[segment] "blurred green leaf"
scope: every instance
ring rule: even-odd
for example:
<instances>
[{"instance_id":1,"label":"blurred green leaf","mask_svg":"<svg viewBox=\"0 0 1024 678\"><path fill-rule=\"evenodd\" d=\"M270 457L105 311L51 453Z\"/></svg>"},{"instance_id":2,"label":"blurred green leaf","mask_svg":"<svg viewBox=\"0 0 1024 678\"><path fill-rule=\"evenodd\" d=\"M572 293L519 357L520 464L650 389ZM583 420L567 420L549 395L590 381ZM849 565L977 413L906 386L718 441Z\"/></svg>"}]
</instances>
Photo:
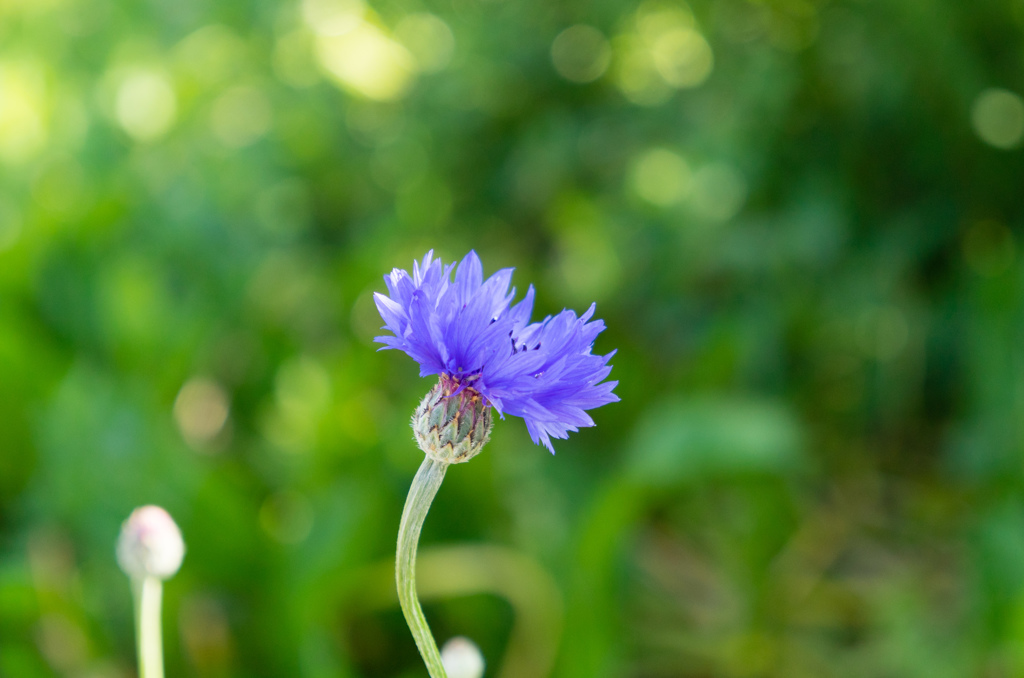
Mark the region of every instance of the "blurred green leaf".
<instances>
[{"instance_id":1,"label":"blurred green leaf","mask_svg":"<svg viewBox=\"0 0 1024 678\"><path fill-rule=\"evenodd\" d=\"M724 398L684 399L675 398L668 402L653 404L640 420L630 446L626 462L626 476L636 482L657 486L696 482L703 479L759 474L789 475L805 467L803 432L792 412L776 402Z\"/></svg>"}]
</instances>

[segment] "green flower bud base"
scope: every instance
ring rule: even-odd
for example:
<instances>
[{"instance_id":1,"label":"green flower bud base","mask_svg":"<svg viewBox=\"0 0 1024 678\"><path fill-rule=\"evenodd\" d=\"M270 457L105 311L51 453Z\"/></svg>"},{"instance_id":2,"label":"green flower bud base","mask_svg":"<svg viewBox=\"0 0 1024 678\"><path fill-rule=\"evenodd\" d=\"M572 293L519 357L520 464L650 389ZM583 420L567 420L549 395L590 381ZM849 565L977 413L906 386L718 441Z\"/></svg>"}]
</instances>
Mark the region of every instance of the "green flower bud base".
<instances>
[{"instance_id":1,"label":"green flower bud base","mask_svg":"<svg viewBox=\"0 0 1024 678\"><path fill-rule=\"evenodd\" d=\"M424 398L416 410L412 420L412 425L418 445L427 456L437 461L449 464L465 462L477 455L488 441L493 424L492 409L481 394L469 387L458 392L460 381L443 376Z\"/></svg>"}]
</instances>

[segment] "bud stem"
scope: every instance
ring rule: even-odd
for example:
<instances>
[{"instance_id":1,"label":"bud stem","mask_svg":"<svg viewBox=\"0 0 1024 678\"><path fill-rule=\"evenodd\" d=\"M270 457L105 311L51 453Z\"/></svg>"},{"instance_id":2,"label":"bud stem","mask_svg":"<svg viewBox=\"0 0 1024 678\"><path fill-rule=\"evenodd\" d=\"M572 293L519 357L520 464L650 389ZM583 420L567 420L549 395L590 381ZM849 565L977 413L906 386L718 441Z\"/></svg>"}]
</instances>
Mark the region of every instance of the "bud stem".
<instances>
[{"instance_id":1,"label":"bud stem","mask_svg":"<svg viewBox=\"0 0 1024 678\"><path fill-rule=\"evenodd\" d=\"M448 464L426 456L413 481L405 504L398 535L396 561L396 578L399 600L406 620L431 678L447 678L437 646L422 611L416 592L415 567L418 542L423 524L431 504L443 480Z\"/></svg>"},{"instance_id":2,"label":"bud stem","mask_svg":"<svg viewBox=\"0 0 1024 678\"><path fill-rule=\"evenodd\" d=\"M139 678L164 678L161 629L161 613L162 581L154 576L147 576L140 579L133 579L133 590L136 603L136 626L139 666Z\"/></svg>"}]
</instances>

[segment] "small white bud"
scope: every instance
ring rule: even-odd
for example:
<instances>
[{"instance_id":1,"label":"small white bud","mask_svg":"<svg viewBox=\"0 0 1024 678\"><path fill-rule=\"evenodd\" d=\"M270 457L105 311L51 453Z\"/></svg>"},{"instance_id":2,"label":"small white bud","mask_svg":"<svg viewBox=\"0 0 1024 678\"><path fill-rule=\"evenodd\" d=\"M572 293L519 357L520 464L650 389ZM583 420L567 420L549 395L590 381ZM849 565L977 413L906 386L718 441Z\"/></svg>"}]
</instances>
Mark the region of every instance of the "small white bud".
<instances>
[{"instance_id":1,"label":"small white bud","mask_svg":"<svg viewBox=\"0 0 1024 678\"><path fill-rule=\"evenodd\" d=\"M179 570L184 556L185 547L180 530L171 517L163 508L153 505L136 508L122 526L117 546L117 560L122 570L131 577L139 579L151 576L164 580L172 576Z\"/></svg>"},{"instance_id":2,"label":"small white bud","mask_svg":"<svg viewBox=\"0 0 1024 678\"><path fill-rule=\"evenodd\" d=\"M465 637L457 636L446 642L441 650L441 657L442 663L449 678L480 678L484 675L485 663L481 651L472 641Z\"/></svg>"}]
</instances>

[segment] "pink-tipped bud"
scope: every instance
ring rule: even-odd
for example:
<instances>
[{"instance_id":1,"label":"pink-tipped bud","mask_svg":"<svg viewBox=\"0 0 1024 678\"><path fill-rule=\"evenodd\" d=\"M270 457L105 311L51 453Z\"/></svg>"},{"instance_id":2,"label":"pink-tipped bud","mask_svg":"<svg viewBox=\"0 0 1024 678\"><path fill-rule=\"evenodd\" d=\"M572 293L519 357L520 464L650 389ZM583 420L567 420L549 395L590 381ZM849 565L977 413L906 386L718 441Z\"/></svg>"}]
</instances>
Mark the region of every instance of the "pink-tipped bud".
<instances>
[{"instance_id":1,"label":"pink-tipped bud","mask_svg":"<svg viewBox=\"0 0 1024 678\"><path fill-rule=\"evenodd\" d=\"M147 505L134 510L122 526L117 546L117 560L122 570L131 577L139 579L151 576L161 579L167 579L174 575L180 567L184 556L185 547L180 530L171 517L163 508L153 505Z\"/></svg>"},{"instance_id":2,"label":"pink-tipped bud","mask_svg":"<svg viewBox=\"0 0 1024 678\"><path fill-rule=\"evenodd\" d=\"M449 678L480 678L484 675L485 665L482 654L478 647L466 637L458 636L447 641L441 650L441 661Z\"/></svg>"}]
</instances>

